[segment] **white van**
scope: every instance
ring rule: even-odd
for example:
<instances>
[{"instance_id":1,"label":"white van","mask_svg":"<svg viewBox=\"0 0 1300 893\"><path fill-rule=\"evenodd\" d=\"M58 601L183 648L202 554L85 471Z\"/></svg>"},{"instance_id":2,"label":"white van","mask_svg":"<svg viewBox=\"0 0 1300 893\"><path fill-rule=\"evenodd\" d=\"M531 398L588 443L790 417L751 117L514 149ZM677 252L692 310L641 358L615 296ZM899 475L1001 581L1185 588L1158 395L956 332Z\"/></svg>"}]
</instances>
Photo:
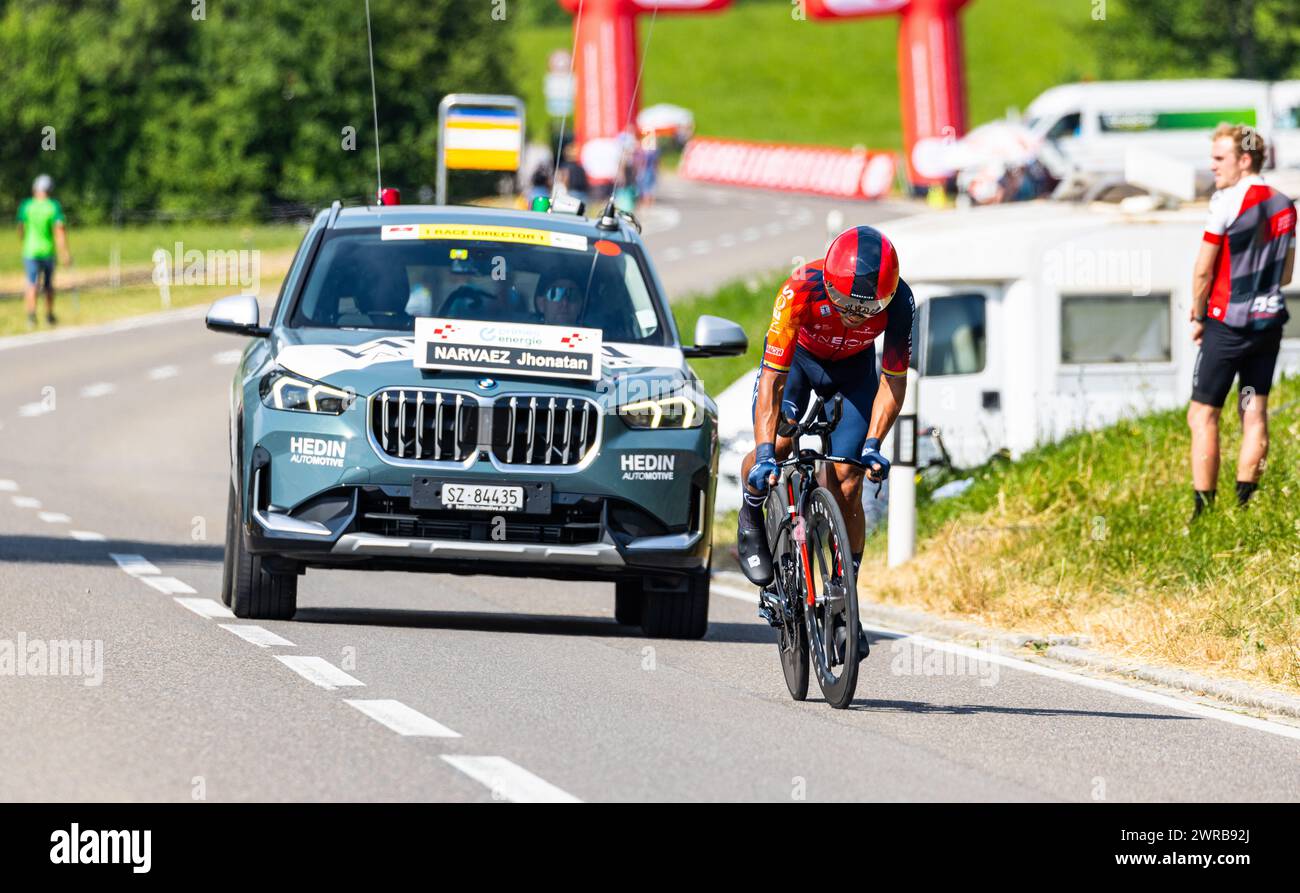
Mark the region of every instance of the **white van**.
<instances>
[{"instance_id":1,"label":"white van","mask_svg":"<svg viewBox=\"0 0 1300 893\"><path fill-rule=\"evenodd\" d=\"M1197 181L1204 191L1213 187L1208 173L1210 136L1221 121L1254 126L1271 143L1275 143L1274 157L1278 167L1300 165L1300 130L1296 130L1300 107L1300 82L1273 83L1241 80L1170 80L1077 83L1050 88L1032 101L1025 114L1025 124L1055 150L1043 153L1044 161L1061 180L1076 175L1091 180L1122 176L1128 149L1142 149L1193 164L1201 175Z\"/></svg>"},{"instance_id":2,"label":"white van","mask_svg":"<svg viewBox=\"0 0 1300 893\"><path fill-rule=\"evenodd\" d=\"M1188 333L1191 277L1206 215L1205 206L1129 215L1116 206L1035 202L913 216L881 225L898 249L905 277L918 299L913 358L921 375L919 397L920 427L937 427L956 467L977 466L1005 447L1013 456L1076 431L1101 427L1123 418L1187 403L1196 348ZM1292 317L1285 330L1278 370L1300 371L1300 287L1288 287Z\"/></svg>"}]
</instances>

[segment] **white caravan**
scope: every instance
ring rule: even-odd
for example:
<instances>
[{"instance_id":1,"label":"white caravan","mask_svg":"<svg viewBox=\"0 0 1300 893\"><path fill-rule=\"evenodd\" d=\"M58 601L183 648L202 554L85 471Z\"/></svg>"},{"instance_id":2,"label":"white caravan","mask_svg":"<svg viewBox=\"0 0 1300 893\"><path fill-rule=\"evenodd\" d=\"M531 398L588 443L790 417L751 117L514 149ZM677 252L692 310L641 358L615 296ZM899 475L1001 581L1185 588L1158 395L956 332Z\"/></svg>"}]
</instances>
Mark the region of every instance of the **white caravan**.
<instances>
[{"instance_id":1,"label":"white caravan","mask_svg":"<svg viewBox=\"0 0 1300 893\"><path fill-rule=\"evenodd\" d=\"M915 291L918 306L913 355L920 374L920 425L937 427L955 466L975 466L1005 447L1013 456L1076 431L1188 402L1196 350L1188 331L1191 278L1206 213L1204 203L1181 210L1127 213L1115 205L1036 202L918 215L880 225L898 249L904 277ZM1292 319L1287 325L1278 370L1300 371L1300 294L1295 283L1287 288Z\"/></svg>"}]
</instances>

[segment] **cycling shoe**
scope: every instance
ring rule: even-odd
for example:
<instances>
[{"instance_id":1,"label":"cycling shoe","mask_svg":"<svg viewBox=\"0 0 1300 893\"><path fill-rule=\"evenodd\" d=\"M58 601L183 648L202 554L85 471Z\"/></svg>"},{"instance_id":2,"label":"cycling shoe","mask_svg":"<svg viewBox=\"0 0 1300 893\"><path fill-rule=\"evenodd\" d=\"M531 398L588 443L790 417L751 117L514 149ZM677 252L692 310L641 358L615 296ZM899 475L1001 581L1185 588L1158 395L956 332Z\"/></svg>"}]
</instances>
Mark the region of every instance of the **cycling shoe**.
<instances>
[{"instance_id":1,"label":"cycling shoe","mask_svg":"<svg viewBox=\"0 0 1300 893\"><path fill-rule=\"evenodd\" d=\"M773 583L772 557L765 530L761 528L749 529L739 526L737 542L741 568L748 580L756 586L765 587Z\"/></svg>"}]
</instances>

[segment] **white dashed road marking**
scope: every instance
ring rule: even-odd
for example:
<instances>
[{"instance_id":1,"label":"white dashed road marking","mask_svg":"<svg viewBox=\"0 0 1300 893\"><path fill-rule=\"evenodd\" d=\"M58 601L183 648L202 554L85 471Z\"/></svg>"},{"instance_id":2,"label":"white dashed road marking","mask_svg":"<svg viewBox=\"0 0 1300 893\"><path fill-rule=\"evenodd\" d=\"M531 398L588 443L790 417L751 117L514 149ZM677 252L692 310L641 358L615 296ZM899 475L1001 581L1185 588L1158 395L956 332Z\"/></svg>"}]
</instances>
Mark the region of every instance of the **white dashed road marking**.
<instances>
[{"instance_id":1,"label":"white dashed road marking","mask_svg":"<svg viewBox=\"0 0 1300 893\"><path fill-rule=\"evenodd\" d=\"M174 600L183 607L202 617L210 619L221 618L234 618L234 614L225 606L216 600L207 598L198 598L176 597Z\"/></svg>"},{"instance_id":2,"label":"white dashed road marking","mask_svg":"<svg viewBox=\"0 0 1300 893\"><path fill-rule=\"evenodd\" d=\"M701 255L708 253L711 248L711 243L706 240L696 240L690 244L689 249L692 254Z\"/></svg>"},{"instance_id":3,"label":"white dashed road marking","mask_svg":"<svg viewBox=\"0 0 1300 893\"><path fill-rule=\"evenodd\" d=\"M741 238L743 241L750 242L758 240L762 234L757 227L750 227L743 230L741 234Z\"/></svg>"},{"instance_id":4,"label":"white dashed road marking","mask_svg":"<svg viewBox=\"0 0 1300 893\"><path fill-rule=\"evenodd\" d=\"M173 378L179 374L179 368L173 365L166 365L152 368L148 373L148 378L155 381Z\"/></svg>"},{"instance_id":5,"label":"white dashed road marking","mask_svg":"<svg viewBox=\"0 0 1300 893\"><path fill-rule=\"evenodd\" d=\"M181 594L195 594L196 590L177 578L169 576L150 576L146 575L138 577L145 583L164 594L172 595Z\"/></svg>"},{"instance_id":6,"label":"white dashed road marking","mask_svg":"<svg viewBox=\"0 0 1300 893\"><path fill-rule=\"evenodd\" d=\"M18 411L20 416L25 417L36 417L53 411L53 406L45 402L35 402L22 405Z\"/></svg>"},{"instance_id":7,"label":"white dashed road marking","mask_svg":"<svg viewBox=\"0 0 1300 893\"><path fill-rule=\"evenodd\" d=\"M116 391L116 386L108 382L99 382L83 387L80 392L80 396L84 398L95 398L108 395Z\"/></svg>"},{"instance_id":8,"label":"white dashed road marking","mask_svg":"<svg viewBox=\"0 0 1300 893\"><path fill-rule=\"evenodd\" d=\"M370 700L344 699L346 703L383 725L403 736L453 738L461 736L456 732L397 700L386 699Z\"/></svg>"},{"instance_id":9,"label":"white dashed road marking","mask_svg":"<svg viewBox=\"0 0 1300 893\"><path fill-rule=\"evenodd\" d=\"M579 799L554 786L503 757L489 756L442 755L442 759L491 790L493 797L523 803L580 803Z\"/></svg>"},{"instance_id":10,"label":"white dashed road marking","mask_svg":"<svg viewBox=\"0 0 1300 893\"><path fill-rule=\"evenodd\" d=\"M76 540L84 542L103 542L107 540L106 536L95 531L70 530L69 535Z\"/></svg>"},{"instance_id":11,"label":"white dashed road marking","mask_svg":"<svg viewBox=\"0 0 1300 893\"><path fill-rule=\"evenodd\" d=\"M125 572L134 576L159 574L160 570L141 555L128 553L109 553L109 557Z\"/></svg>"},{"instance_id":12,"label":"white dashed road marking","mask_svg":"<svg viewBox=\"0 0 1300 893\"><path fill-rule=\"evenodd\" d=\"M39 509L42 505L40 500L26 496L14 496L11 500L14 506L21 508L28 508Z\"/></svg>"},{"instance_id":13,"label":"white dashed road marking","mask_svg":"<svg viewBox=\"0 0 1300 893\"><path fill-rule=\"evenodd\" d=\"M220 627L232 633L250 643L263 648L274 646L279 647L296 647L293 643L273 632L257 625L232 624L219 624Z\"/></svg>"},{"instance_id":14,"label":"white dashed road marking","mask_svg":"<svg viewBox=\"0 0 1300 893\"><path fill-rule=\"evenodd\" d=\"M71 519L67 514L57 512L45 511L38 512L38 518L45 523L58 524L63 524L70 523Z\"/></svg>"},{"instance_id":15,"label":"white dashed road marking","mask_svg":"<svg viewBox=\"0 0 1300 893\"><path fill-rule=\"evenodd\" d=\"M364 684L322 658L314 656L294 656L276 655L276 659L313 684L328 690L333 690L339 687L348 686L364 687Z\"/></svg>"},{"instance_id":16,"label":"white dashed road marking","mask_svg":"<svg viewBox=\"0 0 1300 893\"><path fill-rule=\"evenodd\" d=\"M7 479L2 479L0 482L0 491L7 492L13 492L19 489L18 485L15 481Z\"/></svg>"},{"instance_id":17,"label":"white dashed road marking","mask_svg":"<svg viewBox=\"0 0 1300 893\"><path fill-rule=\"evenodd\" d=\"M238 363L241 359L243 354L242 350L236 349L234 350L229 350L216 353L212 356L212 363L219 365L233 365Z\"/></svg>"}]
</instances>

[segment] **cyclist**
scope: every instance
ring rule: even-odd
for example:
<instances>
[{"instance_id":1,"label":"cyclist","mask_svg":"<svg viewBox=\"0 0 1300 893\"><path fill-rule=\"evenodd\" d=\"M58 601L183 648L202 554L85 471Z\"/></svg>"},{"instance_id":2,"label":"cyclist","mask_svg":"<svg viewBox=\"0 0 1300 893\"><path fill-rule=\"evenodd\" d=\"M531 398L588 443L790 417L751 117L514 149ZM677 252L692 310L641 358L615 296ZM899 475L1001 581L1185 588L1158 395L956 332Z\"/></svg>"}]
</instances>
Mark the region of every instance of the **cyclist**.
<instances>
[{"instance_id":1,"label":"cyclist","mask_svg":"<svg viewBox=\"0 0 1300 893\"><path fill-rule=\"evenodd\" d=\"M796 271L783 285L776 298L754 396L753 413L756 446L742 464L742 504L739 516L738 547L743 571L751 582L763 588L773 581L772 558L764 526L762 509L767 491L779 479L777 462L789 455L791 440L776 436L778 411L795 421L801 417L813 391L828 400L838 393L843 399L843 415L831 438L832 455L859 458L873 483L886 479L891 464L880 452L881 441L897 418L905 394L907 369L910 363L914 302L910 287L900 279L898 258L891 241L871 226L858 226L841 233L832 242L825 257ZM864 469L855 466L827 464L825 482L844 514L856 570L860 562L866 532L861 500ZM884 333L881 378L876 378L874 341Z\"/></svg>"}]
</instances>

